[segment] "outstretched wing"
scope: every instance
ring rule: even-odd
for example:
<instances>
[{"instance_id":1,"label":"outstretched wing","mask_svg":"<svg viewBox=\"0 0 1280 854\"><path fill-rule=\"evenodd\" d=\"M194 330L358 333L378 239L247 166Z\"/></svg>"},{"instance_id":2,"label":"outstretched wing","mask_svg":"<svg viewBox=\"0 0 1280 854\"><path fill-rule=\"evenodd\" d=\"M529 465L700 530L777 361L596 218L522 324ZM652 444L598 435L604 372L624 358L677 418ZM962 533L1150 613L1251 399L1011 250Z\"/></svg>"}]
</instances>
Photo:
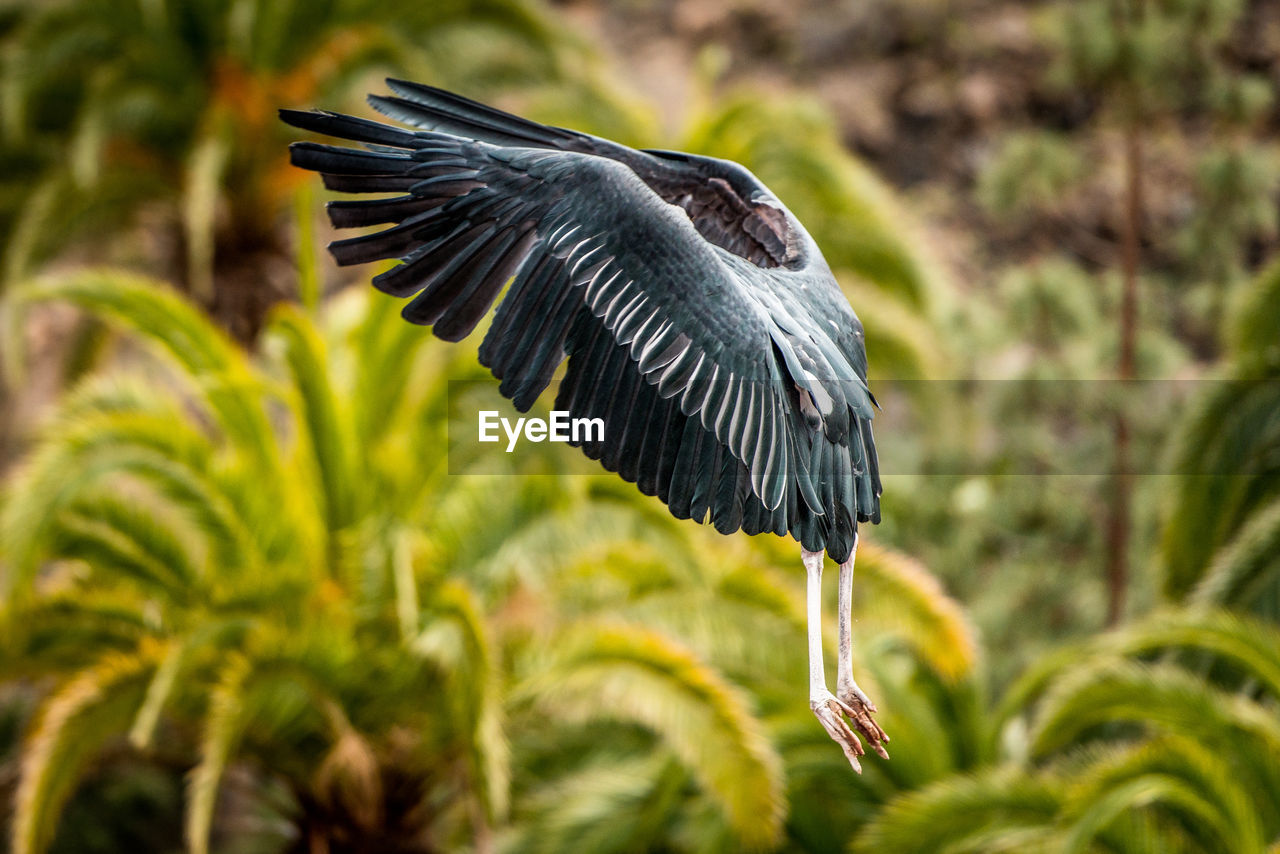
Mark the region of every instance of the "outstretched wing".
<instances>
[{"instance_id":1,"label":"outstretched wing","mask_svg":"<svg viewBox=\"0 0 1280 854\"><path fill-rule=\"evenodd\" d=\"M322 173L329 188L346 191L391 190L405 193L394 198L332 203L330 213L337 226L396 223L383 231L334 242L329 249L341 265L398 257L403 263L373 279L379 289L402 298L417 294L402 312L409 321L429 325L445 340L460 340L474 329L514 273L515 278L480 348L481 359L502 380L501 391L524 411L546 387L564 356L568 335L581 314L591 315L627 353L633 366L666 397L679 397L681 412L694 416L751 469L754 492L770 507L778 507L791 474L791 442L782 420L791 407L781 367L773 357L770 318L734 272L680 211L659 199L626 165L600 156L526 148L506 148L432 132L405 133L360 120L333 115L285 113L293 124L378 145L377 151L361 151L303 142L292 146L293 163ZM596 380L602 387L616 386L621 378L613 374Z\"/></svg>"},{"instance_id":2,"label":"outstretched wing","mask_svg":"<svg viewBox=\"0 0 1280 854\"><path fill-rule=\"evenodd\" d=\"M790 532L809 548L847 554L857 521L878 518L878 490L863 370L806 335L755 276L804 267L805 253L780 206L744 168L722 161L640 152L598 138L546 127L438 91L395 84L408 98L374 101L384 112L437 130L408 131L333 113L282 111L283 120L306 129L367 144L369 151L298 142L291 148L294 164L320 172L335 191L397 193L392 197L332 202L328 212L337 227L391 225L387 229L332 243L329 249L342 265L397 257L402 263L373 280L381 290L412 299L402 313L450 341L469 335L511 280L479 351L481 359L502 382L499 389L524 411L546 387L566 355L570 361L558 405L577 416L606 418L606 439L583 450L668 504L675 516L709 517L719 530ZM835 402L812 382L814 374L834 377ZM426 106L428 98L455 99L465 105ZM839 390L843 380L859 386L848 400ZM815 429L814 404L824 407L821 429Z\"/></svg>"},{"instance_id":3,"label":"outstretched wing","mask_svg":"<svg viewBox=\"0 0 1280 854\"><path fill-rule=\"evenodd\" d=\"M703 238L762 267L797 266L806 261L799 238L776 198L747 169L731 161L671 151L638 150L582 132L542 125L504 112L441 89L407 81L391 79L387 81L395 96L370 95L369 103L382 113L412 126L503 146L541 148L602 156L625 164L661 198L683 209Z\"/></svg>"}]
</instances>

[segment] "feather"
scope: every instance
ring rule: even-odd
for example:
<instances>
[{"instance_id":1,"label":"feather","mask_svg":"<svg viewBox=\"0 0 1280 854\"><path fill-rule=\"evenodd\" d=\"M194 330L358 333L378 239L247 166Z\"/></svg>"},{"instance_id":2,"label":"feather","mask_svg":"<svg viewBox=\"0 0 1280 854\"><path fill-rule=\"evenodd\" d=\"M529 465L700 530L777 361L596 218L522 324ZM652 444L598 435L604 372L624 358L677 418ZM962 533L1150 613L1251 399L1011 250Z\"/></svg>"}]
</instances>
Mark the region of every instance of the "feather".
<instances>
[{"instance_id":1,"label":"feather","mask_svg":"<svg viewBox=\"0 0 1280 854\"><path fill-rule=\"evenodd\" d=\"M325 207L332 224L335 228L350 228L400 222L423 213L444 203L443 200L425 198L409 195L391 199L330 201Z\"/></svg>"},{"instance_id":2,"label":"feather","mask_svg":"<svg viewBox=\"0 0 1280 854\"><path fill-rule=\"evenodd\" d=\"M305 111L281 109L278 116L286 123L305 130L350 140L402 148L414 148L421 144L415 134L381 123L326 111Z\"/></svg>"},{"instance_id":3,"label":"feather","mask_svg":"<svg viewBox=\"0 0 1280 854\"><path fill-rule=\"evenodd\" d=\"M324 173L354 176L393 176L406 174L414 163L404 154L378 153L308 142L294 142L289 147L292 164L298 167Z\"/></svg>"}]
</instances>

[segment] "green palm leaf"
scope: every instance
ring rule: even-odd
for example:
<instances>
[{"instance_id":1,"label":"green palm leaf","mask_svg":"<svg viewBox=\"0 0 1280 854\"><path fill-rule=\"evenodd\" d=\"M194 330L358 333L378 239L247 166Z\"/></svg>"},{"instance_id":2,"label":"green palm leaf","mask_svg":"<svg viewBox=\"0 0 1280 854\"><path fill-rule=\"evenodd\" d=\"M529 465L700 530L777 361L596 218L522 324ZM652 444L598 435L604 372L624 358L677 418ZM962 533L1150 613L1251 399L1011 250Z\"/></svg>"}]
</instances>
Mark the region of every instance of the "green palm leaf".
<instances>
[{"instance_id":1,"label":"green palm leaf","mask_svg":"<svg viewBox=\"0 0 1280 854\"><path fill-rule=\"evenodd\" d=\"M1031 729L1032 755L1043 756L1060 749L1087 735L1092 728L1130 722L1156 732L1194 732L1252 739L1265 752L1280 751L1280 721L1249 699L1214 689L1180 668L1167 666L1148 667L1103 658L1066 676L1048 693Z\"/></svg>"},{"instance_id":2,"label":"green palm leaf","mask_svg":"<svg viewBox=\"0 0 1280 854\"><path fill-rule=\"evenodd\" d=\"M31 677L53 673L75 672L88 667L106 650L123 654L136 650L144 637L153 634L154 627L139 610L135 597L128 591L87 590L71 588L5 610L0 625L0 662L4 663L0 671L6 678Z\"/></svg>"},{"instance_id":3,"label":"green palm leaf","mask_svg":"<svg viewBox=\"0 0 1280 854\"><path fill-rule=\"evenodd\" d=\"M553 644L557 654L549 669L529 681L522 690L550 713L566 721L614 720L635 722L655 731L717 804L742 844L754 849L777 841L783 814L780 765L743 695L683 649L661 635L622 626L585 625Z\"/></svg>"},{"instance_id":4,"label":"green palm leaf","mask_svg":"<svg viewBox=\"0 0 1280 854\"><path fill-rule=\"evenodd\" d=\"M1071 645L1043 658L1021 676L1003 697L993 717L998 730L1014 717L1028 710L1063 679L1088 667L1107 667L1117 663L1120 656L1148 657L1161 653L1183 651L1196 655L1199 662L1214 661L1230 666L1237 682L1245 682L1274 697L1280 697L1280 654L1280 636L1274 628L1257 620L1223 611L1175 611L1159 613L1130 627L1081 644Z\"/></svg>"},{"instance_id":5,"label":"green palm leaf","mask_svg":"<svg viewBox=\"0 0 1280 854\"><path fill-rule=\"evenodd\" d=\"M1276 341L1275 332L1280 326L1280 263L1274 263L1259 275L1247 299L1241 301L1229 339L1237 360L1245 365L1247 374L1256 375L1268 373L1273 377L1280 366L1280 346Z\"/></svg>"},{"instance_id":6,"label":"green palm leaf","mask_svg":"<svg viewBox=\"0 0 1280 854\"><path fill-rule=\"evenodd\" d=\"M1227 852L1261 851L1263 837L1255 798L1241 785L1230 761L1183 735L1165 735L1141 745L1098 754L1077 778L1064 814L1070 826L1067 843L1071 850L1083 852L1098 833L1126 810L1158 808L1154 811L1176 820L1194 836L1200 849Z\"/></svg>"},{"instance_id":7,"label":"green palm leaf","mask_svg":"<svg viewBox=\"0 0 1280 854\"><path fill-rule=\"evenodd\" d=\"M488 632L481 618L478 600L464 584L448 581L434 592L429 605L427 626L410 644L410 650L439 664L445 672L453 676L451 694L456 698L457 714L469 736L467 742L471 756L472 772L479 784L488 814L494 818L504 818L509 805L511 774L509 746L504 728L505 716L501 707L499 675Z\"/></svg>"},{"instance_id":8,"label":"green palm leaf","mask_svg":"<svg viewBox=\"0 0 1280 854\"><path fill-rule=\"evenodd\" d=\"M958 603L946 594L937 579L920 564L905 555L879 547L872 543L859 544L855 581L856 592L867 601L857 606L861 632L866 628L895 634L912 646L926 663L944 678L958 680L972 673L977 663L978 649L976 630Z\"/></svg>"},{"instance_id":9,"label":"green palm leaf","mask_svg":"<svg viewBox=\"0 0 1280 854\"><path fill-rule=\"evenodd\" d=\"M644 848L657 849L672 835L670 820L673 808L679 803L686 778L676 762L658 753L652 756L605 757L539 787L530 799L531 820L517 826L504 849L549 854L589 851L601 854L626 854Z\"/></svg>"},{"instance_id":10,"label":"green palm leaf","mask_svg":"<svg viewBox=\"0 0 1280 854\"><path fill-rule=\"evenodd\" d=\"M124 273L102 270L72 274L61 278L39 281L20 289L19 299L26 302L66 300L116 323L136 335L156 345L197 383L195 390L208 405L228 438L266 472L278 471L280 467L273 433L260 401L260 385L243 354L194 307L156 281Z\"/></svg>"},{"instance_id":11,"label":"green palm leaf","mask_svg":"<svg viewBox=\"0 0 1280 854\"><path fill-rule=\"evenodd\" d=\"M7 501L0 516L8 565L0 591L25 596L24 586L36 572L40 553L61 517L83 491L110 476L129 475L152 485L158 492L176 500L201 529L218 534L216 557L233 566L246 564L260 547L253 543L254 535L246 526L240 511L206 472L214 467L206 440L173 419L151 415L109 412L82 416L59 426L60 431L41 446L8 486L12 493L24 495L22 501ZM165 571L183 571L181 561ZM174 545L169 543L165 549L172 558Z\"/></svg>"},{"instance_id":12,"label":"green palm leaf","mask_svg":"<svg viewBox=\"0 0 1280 854\"><path fill-rule=\"evenodd\" d=\"M1045 826L1053 821L1064 799L1061 789L1053 780L1026 776L1014 768L992 769L973 775L954 776L895 799L859 833L852 848L855 852L894 852L898 854L933 854L937 852L1039 850L1046 848ZM992 833L997 833L1005 842L997 845Z\"/></svg>"},{"instance_id":13,"label":"green palm leaf","mask_svg":"<svg viewBox=\"0 0 1280 854\"><path fill-rule=\"evenodd\" d=\"M351 525L355 519L359 499L350 452L354 443L345 413L341 408L330 382L325 346L318 332L297 308L281 308L270 329L283 339L285 356L299 400L299 423L305 425L311 456L320 477L323 514L331 537Z\"/></svg>"},{"instance_id":14,"label":"green palm leaf","mask_svg":"<svg viewBox=\"0 0 1280 854\"><path fill-rule=\"evenodd\" d=\"M190 777L184 830L188 851L192 854L208 854L209 842L217 796L224 773L240 737L244 719L243 691L250 667L247 659L241 656L233 659L223 671L211 694L200 746L200 759Z\"/></svg>"},{"instance_id":15,"label":"green palm leaf","mask_svg":"<svg viewBox=\"0 0 1280 854\"><path fill-rule=\"evenodd\" d=\"M100 492L81 496L60 514L54 549L63 556L85 560L96 569L121 572L179 602L185 602L198 593L201 572L198 558L189 552L187 545L195 531L181 524L182 520L139 506L142 496L132 495L127 500L114 493Z\"/></svg>"},{"instance_id":16,"label":"green palm leaf","mask_svg":"<svg viewBox=\"0 0 1280 854\"><path fill-rule=\"evenodd\" d=\"M54 837L59 810L69 796L84 765L105 741L125 728L145 693L147 681L153 671L158 650L132 655L108 654L97 664L74 677L44 702L23 751L21 778L15 800L12 830L12 842L14 854L38 854L46 849Z\"/></svg>"},{"instance_id":17,"label":"green palm leaf","mask_svg":"<svg viewBox=\"0 0 1280 854\"><path fill-rule=\"evenodd\" d=\"M1179 425L1172 443L1171 470L1177 473L1162 540L1166 595L1181 600L1202 584L1202 596L1246 596L1254 610L1276 616L1275 599L1262 594L1275 580L1266 557L1274 522L1254 521L1259 513L1274 521L1276 501L1280 501L1280 470L1275 451L1280 439L1280 401L1276 380L1280 375L1280 353L1275 342L1275 304L1280 285L1280 265L1274 265L1260 274L1241 306L1231 338L1233 358L1227 369L1214 379Z\"/></svg>"},{"instance_id":18,"label":"green palm leaf","mask_svg":"<svg viewBox=\"0 0 1280 854\"><path fill-rule=\"evenodd\" d=\"M1270 609L1273 618L1277 616L1271 603L1280 602L1280 501L1275 501L1250 516L1233 538L1215 556L1189 597L1192 603L1223 606L1233 605L1258 610Z\"/></svg>"}]
</instances>

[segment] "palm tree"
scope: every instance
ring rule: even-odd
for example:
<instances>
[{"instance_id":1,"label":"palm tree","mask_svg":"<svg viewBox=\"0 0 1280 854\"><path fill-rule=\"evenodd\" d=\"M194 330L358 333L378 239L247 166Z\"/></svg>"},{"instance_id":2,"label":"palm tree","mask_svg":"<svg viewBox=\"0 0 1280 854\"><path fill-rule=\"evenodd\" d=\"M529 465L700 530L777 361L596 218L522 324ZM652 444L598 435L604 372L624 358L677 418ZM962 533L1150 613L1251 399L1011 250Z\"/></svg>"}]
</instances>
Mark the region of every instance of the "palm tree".
<instances>
[{"instance_id":1,"label":"palm tree","mask_svg":"<svg viewBox=\"0 0 1280 854\"><path fill-rule=\"evenodd\" d=\"M748 691L775 752L787 802L783 839L767 850L832 850L896 792L977 761L987 739L978 712L981 707L976 644L971 626L934 580L908 559L867 542L860 550L860 612L869 615L858 626L860 673L888 697L883 713L896 729L892 761L852 776L822 740L807 711L790 700L806 675L790 649L803 630L803 594L798 580L774 569L787 564L785 543L769 539L736 542L708 561L671 553L669 543L694 537L690 546L706 549L704 531L673 525L668 538L628 542L587 571L570 567L582 580L564 579L554 585L561 608L610 613L613 619L656 628ZM539 708L561 709L555 719L583 720L583 728L540 733L536 742L516 745L515 827L505 840L508 850L545 852L662 850L681 851L737 850L741 846L715 804L698 795L698 780L670 757L655 757L649 740L636 732L626 739L600 740L593 715L582 715L577 693L562 689L572 678L530 682ZM650 714L689 718L677 703L660 706L644 688L644 674L633 674L613 688L627 702L651 708ZM513 718L513 727L522 732L538 729L535 721ZM577 601L585 581L589 599ZM598 577L605 565L610 569L607 580ZM563 654L577 661L571 644ZM663 558L653 559L655 542Z\"/></svg>"},{"instance_id":2,"label":"palm tree","mask_svg":"<svg viewBox=\"0 0 1280 854\"><path fill-rule=\"evenodd\" d=\"M145 213L164 270L222 319L242 341L253 339L266 309L290 283L278 220L300 183L283 153L288 136L275 117L277 107L342 100L372 71L381 67L416 70L435 79L483 87L517 79L543 81L560 77L572 42L527 0L477 0L397 6L365 0L228 4L219 0L140 2L133 0L65 0L31 7L7 31L3 44L5 83L0 133L6 162L20 172L22 183L3 199L12 227L5 242L3 281L16 281L38 260L75 242L116 235L136 225L133 213Z\"/></svg>"},{"instance_id":3,"label":"palm tree","mask_svg":"<svg viewBox=\"0 0 1280 854\"><path fill-rule=\"evenodd\" d=\"M506 809L509 775L504 719L504 658L493 614L512 590L476 575L488 548L520 531L577 512L582 494L543 479L521 479L502 492L456 484L441 453L448 359L380 297L332 303L328 336L297 309L282 310L268 335L280 358L256 365L188 304L149 281L95 271L37 286L29 299L68 299L128 329L164 356L147 381L129 373L94 376L73 393L8 486L4 517L6 675L37 680L43 696L24 743L13 830L15 852L41 851L55 838L59 810L93 757L124 734L134 749L178 752L196 766L187 798L186 836L190 851L206 851L212 828L237 829L216 807L228 767L250 768L247 798L285 792L284 814L301 848L323 840L336 852L374 839L383 850L424 850L465 836L481 849ZM610 709L610 716L642 725L662 744L716 743L729 758L674 751L718 803L736 806L727 822L736 834L761 836L778 822L779 787L746 701L689 652L671 667L669 643L624 625L581 645L580 699L655 656L664 663L649 685L678 693L706 727L730 719L741 722L726 734L708 733L682 719L645 717L629 706ZM468 531L466 504L484 499L484 526ZM744 808L762 798L769 809L759 816ZM703 766L728 761L728 777ZM456 547L459 567L441 562Z\"/></svg>"},{"instance_id":4,"label":"palm tree","mask_svg":"<svg viewBox=\"0 0 1280 854\"><path fill-rule=\"evenodd\" d=\"M618 813L638 791L657 798L641 836L682 850L772 846L785 834L819 840L825 820L812 811L787 815L787 795L809 806L834 795L825 782L848 776L790 699L802 672L789 650L803 631L800 579L779 576L775 567L790 564L779 540L722 541L712 532L681 524L613 477L576 473L514 477L463 477L466 455L443 453L453 377L479 376L470 355L449 353L398 318L394 301L358 291L326 303L323 324L296 308L279 309L265 336L269 360L252 360L179 297L149 281L110 272L86 272L24 288L23 301L68 300L129 331L158 355L127 370L92 375L69 395L7 487L0 520L3 536L5 677L30 679L41 697L23 743L13 833L15 852L41 851L56 839L59 812L97 756L145 756L194 767L185 806L187 847L203 852L212 838L246 840L284 822L296 847L419 851L466 841L481 850L554 826L619 838ZM974 760L978 720L973 630L933 580L915 563L867 544L860 574L870 617L861 626L869 673L901 701L892 719L907 740L889 771L862 794L868 810L902 786ZM623 787L593 809L555 794L562 790L595 799L601 774ZM536 457L512 464L537 470L549 467ZM247 817L266 810L274 823Z\"/></svg>"},{"instance_id":5,"label":"palm tree","mask_svg":"<svg viewBox=\"0 0 1280 854\"><path fill-rule=\"evenodd\" d=\"M1270 269L1241 308L1232 339L1232 361L1179 425L1171 458L1176 486L1164 530L1165 593L1184 604L1182 610L1158 612L1128 628L1070 645L1040 659L1008 689L990 717L989 764L935 781L892 802L859 833L854 851L958 851L1265 851L1280 845L1280 813L1271 795L1280 785L1272 758L1279 747L1280 637L1276 631L1277 552L1275 444L1275 312L1280 296L1280 268Z\"/></svg>"},{"instance_id":6,"label":"palm tree","mask_svg":"<svg viewBox=\"0 0 1280 854\"><path fill-rule=\"evenodd\" d=\"M968 774L949 777L897 799L863 830L855 851L1000 851L1057 850L1262 852L1280 841L1280 811L1271 795L1280 785L1280 776L1270 758L1280 746L1280 723L1273 712L1280 697L1280 636L1271 625L1221 611L1159 613L1135 625L1059 651L1032 668L1010 689L995 712L996 733L1003 743L1004 762Z\"/></svg>"}]
</instances>

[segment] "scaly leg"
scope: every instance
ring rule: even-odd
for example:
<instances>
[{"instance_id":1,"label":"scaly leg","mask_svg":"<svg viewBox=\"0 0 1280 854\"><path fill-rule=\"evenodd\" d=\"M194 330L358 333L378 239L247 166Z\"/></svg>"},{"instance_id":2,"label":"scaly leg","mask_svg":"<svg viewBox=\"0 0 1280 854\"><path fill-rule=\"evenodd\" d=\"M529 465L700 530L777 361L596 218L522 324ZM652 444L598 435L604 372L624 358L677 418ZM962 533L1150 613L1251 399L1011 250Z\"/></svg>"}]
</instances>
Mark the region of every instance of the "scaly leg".
<instances>
[{"instance_id":1,"label":"scaly leg","mask_svg":"<svg viewBox=\"0 0 1280 854\"><path fill-rule=\"evenodd\" d=\"M847 724L841 713L856 714L851 708L847 708L826 688L823 658L823 641L821 627L821 582L824 553L802 550L802 556L807 575L807 623L809 658L810 708L831 738L840 745L854 770L861 774L861 766L858 758L866 752L857 737Z\"/></svg>"},{"instance_id":2,"label":"scaly leg","mask_svg":"<svg viewBox=\"0 0 1280 854\"><path fill-rule=\"evenodd\" d=\"M839 569L838 606L838 625L839 637L836 699L840 701L843 709L874 751L883 758L888 759L888 755L882 743L891 740L871 717L877 710L876 706L859 687L853 677L851 646L852 586L857 545L857 539L855 534L853 551Z\"/></svg>"}]
</instances>

